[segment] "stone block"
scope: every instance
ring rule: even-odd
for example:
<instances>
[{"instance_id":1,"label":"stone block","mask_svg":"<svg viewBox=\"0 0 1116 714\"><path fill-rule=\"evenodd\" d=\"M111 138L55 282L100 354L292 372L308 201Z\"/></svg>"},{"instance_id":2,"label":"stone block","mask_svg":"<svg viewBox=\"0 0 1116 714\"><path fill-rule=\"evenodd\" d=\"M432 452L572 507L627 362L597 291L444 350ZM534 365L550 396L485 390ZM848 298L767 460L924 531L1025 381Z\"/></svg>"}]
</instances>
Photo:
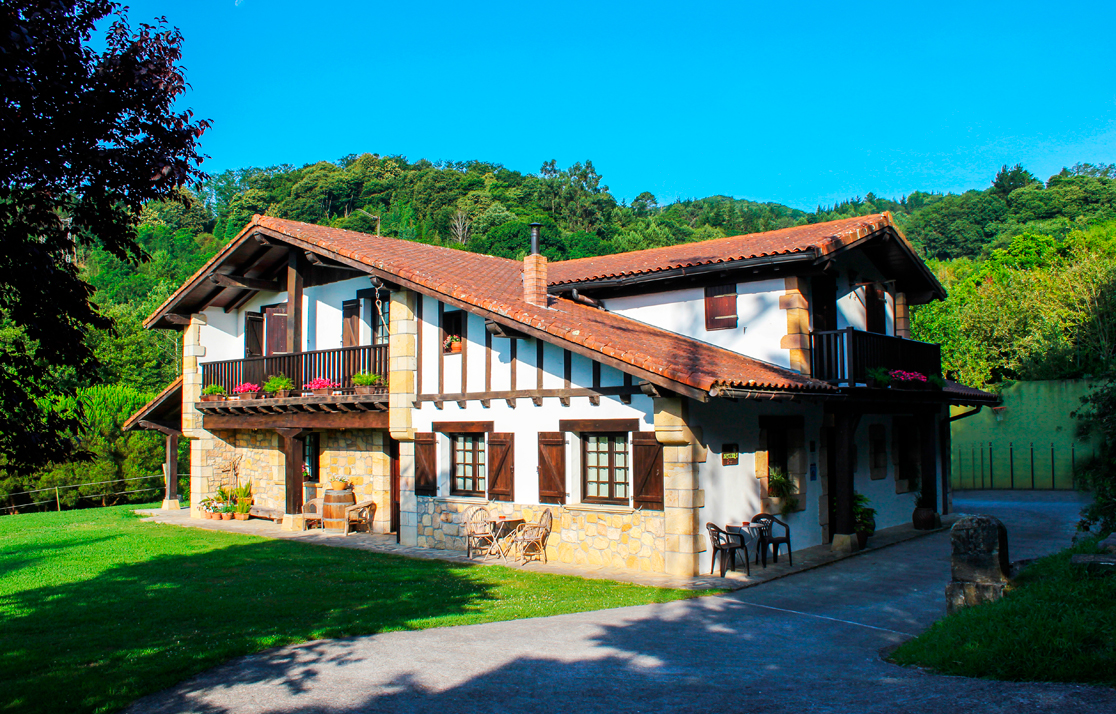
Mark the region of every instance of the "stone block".
<instances>
[{"instance_id":1,"label":"stone block","mask_svg":"<svg viewBox=\"0 0 1116 714\"><path fill-rule=\"evenodd\" d=\"M953 581L991 584L1008 582L1011 572L1006 529L998 519L990 516L978 515L963 517L954 524L950 531L951 549L951 569Z\"/></svg>"},{"instance_id":2,"label":"stone block","mask_svg":"<svg viewBox=\"0 0 1116 714\"><path fill-rule=\"evenodd\" d=\"M835 552L854 553L859 550L859 543L855 534L834 534L831 546L831 551Z\"/></svg>"},{"instance_id":3,"label":"stone block","mask_svg":"<svg viewBox=\"0 0 1116 714\"><path fill-rule=\"evenodd\" d=\"M947 614L951 614L964 608L998 600L1002 598L1006 583L955 582L948 583L946 588Z\"/></svg>"},{"instance_id":4,"label":"stone block","mask_svg":"<svg viewBox=\"0 0 1116 714\"><path fill-rule=\"evenodd\" d=\"M1104 539L1098 542L1098 547L1102 552L1109 553L1116 553L1116 533L1113 533Z\"/></svg>"}]
</instances>

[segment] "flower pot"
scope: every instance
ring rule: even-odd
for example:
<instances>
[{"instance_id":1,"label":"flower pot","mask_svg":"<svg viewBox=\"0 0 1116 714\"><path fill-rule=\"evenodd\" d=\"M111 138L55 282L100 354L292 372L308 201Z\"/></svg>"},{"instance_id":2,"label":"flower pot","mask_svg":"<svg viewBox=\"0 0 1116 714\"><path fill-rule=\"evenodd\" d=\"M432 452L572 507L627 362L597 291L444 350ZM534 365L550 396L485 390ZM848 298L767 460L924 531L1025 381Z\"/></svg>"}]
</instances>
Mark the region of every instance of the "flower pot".
<instances>
[{"instance_id":1,"label":"flower pot","mask_svg":"<svg viewBox=\"0 0 1116 714\"><path fill-rule=\"evenodd\" d=\"M862 531L857 531L856 535L858 543L858 548L861 550L865 549L870 535L868 532Z\"/></svg>"},{"instance_id":2,"label":"flower pot","mask_svg":"<svg viewBox=\"0 0 1116 714\"><path fill-rule=\"evenodd\" d=\"M351 484L345 481L336 481L330 480L331 490L344 490L350 488Z\"/></svg>"},{"instance_id":3,"label":"flower pot","mask_svg":"<svg viewBox=\"0 0 1116 714\"><path fill-rule=\"evenodd\" d=\"M882 389L887 388L889 383L885 382L869 377L866 380L866 384L868 388L873 389Z\"/></svg>"},{"instance_id":4,"label":"flower pot","mask_svg":"<svg viewBox=\"0 0 1116 714\"><path fill-rule=\"evenodd\" d=\"M932 508L917 507L912 514L912 521L913 527L917 530L930 530L941 527L941 522L939 514Z\"/></svg>"},{"instance_id":5,"label":"flower pot","mask_svg":"<svg viewBox=\"0 0 1116 714\"><path fill-rule=\"evenodd\" d=\"M203 394L201 397L201 401L205 402L222 401L226 399L226 395L207 395Z\"/></svg>"},{"instance_id":6,"label":"flower pot","mask_svg":"<svg viewBox=\"0 0 1116 714\"><path fill-rule=\"evenodd\" d=\"M356 385L354 388L356 394L368 395L373 394L381 394L385 392L386 388L384 385Z\"/></svg>"},{"instance_id":7,"label":"flower pot","mask_svg":"<svg viewBox=\"0 0 1116 714\"><path fill-rule=\"evenodd\" d=\"M287 398L289 395L291 390L284 389L282 390L275 390L272 394L272 398Z\"/></svg>"},{"instance_id":8,"label":"flower pot","mask_svg":"<svg viewBox=\"0 0 1116 714\"><path fill-rule=\"evenodd\" d=\"M242 392L237 395L241 400L249 400L256 399L258 395L258 392Z\"/></svg>"},{"instance_id":9,"label":"flower pot","mask_svg":"<svg viewBox=\"0 0 1116 714\"><path fill-rule=\"evenodd\" d=\"M248 520L250 515L249 513L233 513L235 519L243 521Z\"/></svg>"},{"instance_id":10,"label":"flower pot","mask_svg":"<svg viewBox=\"0 0 1116 714\"><path fill-rule=\"evenodd\" d=\"M220 514L222 520L232 520L234 515L233 513L224 513Z\"/></svg>"},{"instance_id":11,"label":"flower pot","mask_svg":"<svg viewBox=\"0 0 1116 714\"><path fill-rule=\"evenodd\" d=\"M332 392L332 388L321 388L310 390L314 396L329 396Z\"/></svg>"},{"instance_id":12,"label":"flower pot","mask_svg":"<svg viewBox=\"0 0 1116 714\"><path fill-rule=\"evenodd\" d=\"M462 342L454 342L450 344L450 353L460 353L462 350Z\"/></svg>"}]
</instances>

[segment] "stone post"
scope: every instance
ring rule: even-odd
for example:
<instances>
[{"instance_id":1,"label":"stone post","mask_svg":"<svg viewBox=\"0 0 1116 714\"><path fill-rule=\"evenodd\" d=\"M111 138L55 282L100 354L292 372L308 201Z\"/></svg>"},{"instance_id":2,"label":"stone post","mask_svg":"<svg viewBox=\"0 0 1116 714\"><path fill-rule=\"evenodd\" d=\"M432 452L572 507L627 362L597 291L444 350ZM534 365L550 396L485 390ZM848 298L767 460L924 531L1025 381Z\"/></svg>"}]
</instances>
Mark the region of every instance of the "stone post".
<instances>
[{"instance_id":1,"label":"stone post","mask_svg":"<svg viewBox=\"0 0 1116 714\"><path fill-rule=\"evenodd\" d=\"M216 445L212 435L203 428L202 415L194 406L200 399L202 388L202 377L198 361L207 352L200 342L201 326L207 324L206 315L198 313L191 316L190 323L183 329L183 362L182 419L183 435L190 439L190 515L194 518L201 518L199 508L201 499L206 496L213 469L209 463L208 454Z\"/></svg>"},{"instance_id":2,"label":"stone post","mask_svg":"<svg viewBox=\"0 0 1116 714\"><path fill-rule=\"evenodd\" d=\"M682 576L692 576L699 573L699 554L706 549L698 524L698 511L703 505L704 492L699 488L697 464L704 460L704 450L688 424L687 402L681 397L655 397L654 402L654 420L657 440L664 445L664 513L665 517L664 564L666 573Z\"/></svg>"},{"instance_id":3,"label":"stone post","mask_svg":"<svg viewBox=\"0 0 1116 714\"><path fill-rule=\"evenodd\" d=\"M951 559L952 581L946 587L947 613L952 613L962 608L1000 599L1010 579L1011 570L1006 529L998 519L990 516L978 515L963 517L954 524L950 532L952 554Z\"/></svg>"},{"instance_id":4,"label":"stone post","mask_svg":"<svg viewBox=\"0 0 1116 714\"><path fill-rule=\"evenodd\" d=\"M406 290L396 290L391 293L388 363L389 411L389 436L398 442L398 453L400 476L399 496L400 500L399 532L400 544L408 546L417 546L418 503L414 490L414 444L415 430L412 423L412 414L416 397L416 373L418 364L417 339L419 324L415 314L417 301L423 298L416 293Z\"/></svg>"},{"instance_id":5,"label":"stone post","mask_svg":"<svg viewBox=\"0 0 1116 714\"><path fill-rule=\"evenodd\" d=\"M810 312L808 298L808 279L799 277L787 277L785 281L785 294L779 298L779 307L787 313L787 334L782 338L780 347L789 351L791 369L806 375L811 375Z\"/></svg>"}]
</instances>

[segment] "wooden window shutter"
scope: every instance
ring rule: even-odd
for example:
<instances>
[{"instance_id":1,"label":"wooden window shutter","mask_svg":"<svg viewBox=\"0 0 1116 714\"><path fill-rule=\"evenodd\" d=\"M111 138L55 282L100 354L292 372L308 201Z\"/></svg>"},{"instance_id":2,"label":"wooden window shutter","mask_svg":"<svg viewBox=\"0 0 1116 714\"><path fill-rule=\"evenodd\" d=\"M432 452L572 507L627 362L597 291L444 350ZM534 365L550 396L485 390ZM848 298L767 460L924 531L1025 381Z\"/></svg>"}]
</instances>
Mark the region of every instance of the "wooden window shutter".
<instances>
[{"instance_id":1,"label":"wooden window shutter","mask_svg":"<svg viewBox=\"0 0 1116 714\"><path fill-rule=\"evenodd\" d=\"M342 347L351 347L359 345L359 326L360 304L360 300L347 300L342 303L342 325L343 329L342 342Z\"/></svg>"},{"instance_id":2,"label":"wooden window shutter","mask_svg":"<svg viewBox=\"0 0 1116 714\"><path fill-rule=\"evenodd\" d=\"M488 482L489 499L497 501L514 501L514 433L488 433L488 459L489 467Z\"/></svg>"},{"instance_id":3,"label":"wooden window shutter","mask_svg":"<svg viewBox=\"0 0 1116 714\"><path fill-rule=\"evenodd\" d=\"M539 493L540 503L564 504L566 496L565 477L566 472L565 463L565 432L544 432L538 434L538 461Z\"/></svg>"},{"instance_id":4,"label":"wooden window shutter","mask_svg":"<svg viewBox=\"0 0 1116 714\"><path fill-rule=\"evenodd\" d=\"M712 286L705 288L705 324L706 330L734 329L738 326L736 291L736 284Z\"/></svg>"},{"instance_id":5,"label":"wooden window shutter","mask_svg":"<svg viewBox=\"0 0 1116 714\"><path fill-rule=\"evenodd\" d=\"M258 313L249 313L245 315L245 357L256 357L263 356L263 342L264 320L263 315Z\"/></svg>"},{"instance_id":6,"label":"wooden window shutter","mask_svg":"<svg viewBox=\"0 0 1116 714\"><path fill-rule=\"evenodd\" d=\"M415 495L437 496L437 445L435 433L416 433L414 442L415 456Z\"/></svg>"},{"instance_id":7,"label":"wooden window shutter","mask_svg":"<svg viewBox=\"0 0 1116 714\"><path fill-rule=\"evenodd\" d=\"M635 507L653 510L663 510L664 449L662 444L657 441L654 432L632 432L634 482L633 500Z\"/></svg>"}]
</instances>

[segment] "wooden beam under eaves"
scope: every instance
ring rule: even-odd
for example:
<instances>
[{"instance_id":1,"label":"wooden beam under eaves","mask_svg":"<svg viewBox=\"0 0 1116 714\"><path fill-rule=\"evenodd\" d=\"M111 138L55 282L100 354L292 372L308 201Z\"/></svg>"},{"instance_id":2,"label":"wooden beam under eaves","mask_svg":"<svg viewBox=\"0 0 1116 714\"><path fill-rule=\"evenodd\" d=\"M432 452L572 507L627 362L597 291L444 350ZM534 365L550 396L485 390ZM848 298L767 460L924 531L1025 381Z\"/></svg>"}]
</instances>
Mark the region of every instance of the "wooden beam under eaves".
<instances>
[{"instance_id":1,"label":"wooden beam under eaves","mask_svg":"<svg viewBox=\"0 0 1116 714\"><path fill-rule=\"evenodd\" d=\"M191 317L174 313L168 313L163 317L169 323L177 325L186 325L190 324L190 318Z\"/></svg>"},{"instance_id":2,"label":"wooden beam under eaves","mask_svg":"<svg viewBox=\"0 0 1116 714\"><path fill-rule=\"evenodd\" d=\"M259 291L281 292L278 280L269 280L244 276L236 276L217 273L213 273L207 277L211 282L224 287L228 287Z\"/></svg>"},{"instance_id":3,"label":"wooden beam under eaves","mask_svg":"<svg viewBox=\"0 0 1116 714\"><path fill-rule=\"evenodd\" d=\"M493 336L498 337L512 339L528 339L528 335L519 331L496 322L490 318L486 318L485 323L486 331Z\"/></svg>"}]
</instances>

